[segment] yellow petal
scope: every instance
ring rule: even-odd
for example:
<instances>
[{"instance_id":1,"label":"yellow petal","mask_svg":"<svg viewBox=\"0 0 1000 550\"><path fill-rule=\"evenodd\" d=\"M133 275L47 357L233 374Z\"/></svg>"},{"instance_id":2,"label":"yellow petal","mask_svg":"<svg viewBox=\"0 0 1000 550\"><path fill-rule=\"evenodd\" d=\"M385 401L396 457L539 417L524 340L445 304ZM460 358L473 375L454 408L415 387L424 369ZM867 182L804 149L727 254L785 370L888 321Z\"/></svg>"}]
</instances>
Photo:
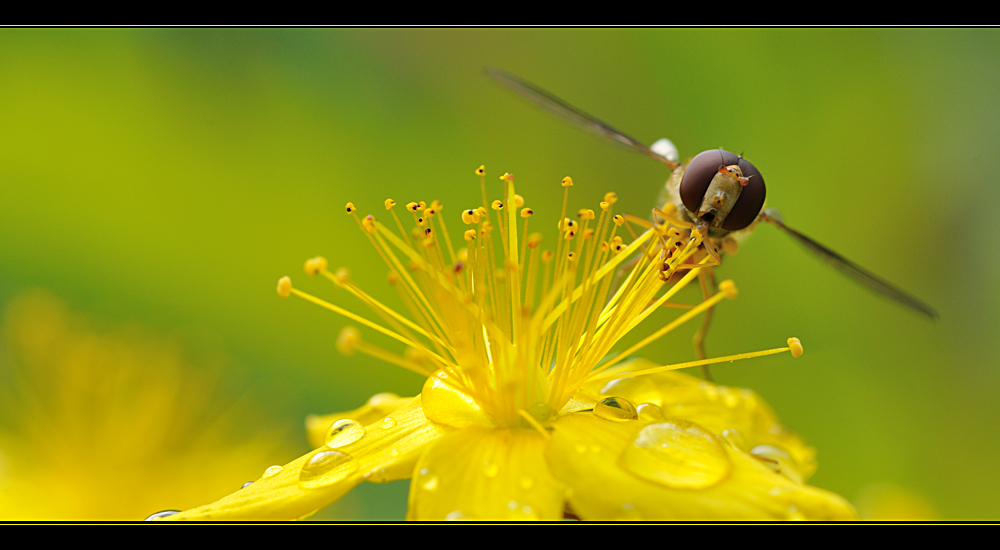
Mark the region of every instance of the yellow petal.
<instances>
[{"instance_id":1,"label":"yellow petal","mask_svg":"<svg viewBox=\"0 0 1000 550\"><path fill-rule=\"evenodd\" d=\"M408 518L420 520L461 519L562 519L564 506L563 489L549 471L544 455L548 441L536 431L524 429L494 429L470 427L452 433L438 440L418 461L410 487Z\"/></svg>"},{"instance_id":2,"label":"yellow petal","mask_svg":"<svg viewBox=\"0 0 1000 550\"><path fill-rule=\"evenodd\" d=\"M446 429L429 422L423 414L419 397L380 420L365 427L363 436L351 444L333 449L325 447L297 459L270 475L266 475L252 484L214 503L170 516L169 520L296 519L308 515L338 499L362 481L382 482L409 477L417 460L428 444L446 433Z\"/></svg>"},{"instance_id":3,"label":"yellow petal","mask_svg":"<svg viewBox=\"0 0 1000 550\"><path fill-rule=\"evenodd\" d=\"M825 519L854 518L855 514L849 503L836 494L800 484L776 473L760 461L726 444L715 446L687 440L689 436L682 436L675 442L688 447L674 455L668 453L658 461L656 456L635 457L643 449L629 449L636 444L648 444L659 436L642 433L656 425L655 430L671 430L659 424L639 421L612 422L587 414L576 414L563 417L553 424L554 432L547 456L553 474L569 488L568 501L572 510L583 519ZM684 430L696 429L690 437L700 440L707 429L694 423L668 420ZM708 468L714 466L729 470L719 479L712 479ZM675 459L687 454L687 462ZM720 450L725 452L725 460L718 454ZM690 483L687 488L677 480ZM698 484L698 476L707 481ZM690 463L701 464L693 468Z\"/></svg>"},{"instance_id":4,"label":"yellow petal","mask_svg":"<svg viewBox=\"0 0 1000 550\"><path fill-rule=\"evenodd\" d=\"M400 397L391 393L380 393L369 399L366 404L357 409L350 411L325 415L311 415L306 418L306 430L308 441L313 448L322 447L326 442L326 438L331 425L338 420L351 419L363 426L373 423L383 418L411 401L413 397Z\"/></svg>"},{"instance_id":5,"label":"yellow petal","mask_svg":"<svg viewBox=\"0 0 1000 550\"><path fill-rule=\"evenodd\" d=\"M748 389L719 386L679 372L663 372L588 386L582 394L622 397L637 405L648 402L657 405L666 417L692 420L714 434L723 436L742 451L750 451L760 446L762 454L775 459L782 454L788 454L781 461L785 472L798 481L806 479L816 470L815 450L804 443L800 437L780 424L774 412L756 393ZM641 358L622 365L614 370L629 371L653 367L653 363Z\"/></svg>"}]
</instances>

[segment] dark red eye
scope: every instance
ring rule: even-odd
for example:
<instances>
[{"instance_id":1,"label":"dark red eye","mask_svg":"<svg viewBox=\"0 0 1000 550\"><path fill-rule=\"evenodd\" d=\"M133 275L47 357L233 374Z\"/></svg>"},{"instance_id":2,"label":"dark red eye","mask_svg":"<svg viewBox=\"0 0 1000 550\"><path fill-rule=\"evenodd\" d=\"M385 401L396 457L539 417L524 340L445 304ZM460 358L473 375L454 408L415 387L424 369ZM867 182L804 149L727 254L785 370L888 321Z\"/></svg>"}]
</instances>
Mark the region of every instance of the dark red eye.
<instances>
[{"instance_id":1,"label":"dark red eye","mask_svg":"<svg viewBox=\"0 0 1000 550\"><path fill-rule=\"evenodd\" d=\"M766 193L765 183L759 171L749 162L733 153L719 149L715 149L702 152L693 158L686 168L680 186L681 201L689 211L696 214L701 205L709 185L721 166L738 165L744 177L749 177L748 183L742 190L736 203L722 224L722 228L729 231L734 231L745 228L753 222L762 209Z\"/></svg>"}]
</instances>

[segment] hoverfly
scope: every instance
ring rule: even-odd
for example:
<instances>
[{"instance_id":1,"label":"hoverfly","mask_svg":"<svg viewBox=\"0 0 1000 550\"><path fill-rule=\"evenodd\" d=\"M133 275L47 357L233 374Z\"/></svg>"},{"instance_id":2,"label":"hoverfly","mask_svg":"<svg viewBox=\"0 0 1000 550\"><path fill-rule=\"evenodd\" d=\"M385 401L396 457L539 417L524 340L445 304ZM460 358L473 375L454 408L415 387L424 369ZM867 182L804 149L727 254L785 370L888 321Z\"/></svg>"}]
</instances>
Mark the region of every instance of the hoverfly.
<instances>
[{"instance_id":1,"label":"hoverfly","mask_svg":"<svg viewBox=\"0 0 1000 550\"><path fill-rule=\"evenodd\" d=\"M931 319L938 318L938 313L926 303L799 232L785 225L779 211L764 207L766 188L761 172L742 156L720 149L707 150L698 154L685 164L680 163L676 147L666 138L648 146L558 98L545 90L516 76L495 68L486 68L487 75L514 92L539 106L588 131L650 157L668 166L673 171L666 183L660 204L664 209L653 208L654 216L678 226L694 229L706 237L701 245L716 261L705 265L719 265L722 255L735 252L739 242L759 224L766 223L778 228L835 268L871 290ZM712 319L710 308L693 340L698 359L705 358L703 339ZM702 291L707 296L716 291L712 267L705 267L699 274ZM630 217L636 222L650 222Z\"/></svg>"}]
</instances>

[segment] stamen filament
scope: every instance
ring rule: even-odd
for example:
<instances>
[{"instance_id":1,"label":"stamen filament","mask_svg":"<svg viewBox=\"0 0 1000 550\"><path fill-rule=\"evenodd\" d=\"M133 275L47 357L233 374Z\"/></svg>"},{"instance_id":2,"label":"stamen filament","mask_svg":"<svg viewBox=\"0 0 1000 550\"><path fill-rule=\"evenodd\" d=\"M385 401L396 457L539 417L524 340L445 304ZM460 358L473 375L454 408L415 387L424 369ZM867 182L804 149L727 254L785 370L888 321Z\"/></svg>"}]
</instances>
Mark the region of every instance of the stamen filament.
<instances>
[{"instance_id":1,"label":"stamen filament","mask_svg":"<svg viewBox=\"0 0 1000 550\"><path fill-rule=\"evenodd\" d=\"M626 378L651 374L668 371L739 360L765 356L791 351L791 347L786 347L761 351L738 354L728 356L713 358L657 367L635 371L620 373L607 374L603 376L589 377L585 383L604 382Z\"/></svg>"}]
</instances>

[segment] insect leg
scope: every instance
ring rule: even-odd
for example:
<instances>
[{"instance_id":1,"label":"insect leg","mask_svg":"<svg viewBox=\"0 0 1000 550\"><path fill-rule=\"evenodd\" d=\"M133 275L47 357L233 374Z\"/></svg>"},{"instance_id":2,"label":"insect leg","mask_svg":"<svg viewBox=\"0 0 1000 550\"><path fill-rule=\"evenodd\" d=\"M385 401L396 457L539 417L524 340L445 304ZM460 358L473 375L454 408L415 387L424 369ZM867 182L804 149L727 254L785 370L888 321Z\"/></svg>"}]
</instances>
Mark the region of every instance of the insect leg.
<instances>
[{"instance_id":1,"label":"insect leg","mask_svg":"<svg viewBox=\"0 0 1000 550\"><path fill-rule=\"evenodd\" d=\"M696 358L701 361L707 357L704 348L704 339L711 323L714 310L714 306L713 308L706 309L702 325L696 333L693 339L693 343L695 350ZM710 298L716 291L716 284L713 270L709 267L702 270L699 274L700 285L705 299ZM713 380L707 364L699 367L704 378L710 382Z\"/></svg>"}]
</instances>

